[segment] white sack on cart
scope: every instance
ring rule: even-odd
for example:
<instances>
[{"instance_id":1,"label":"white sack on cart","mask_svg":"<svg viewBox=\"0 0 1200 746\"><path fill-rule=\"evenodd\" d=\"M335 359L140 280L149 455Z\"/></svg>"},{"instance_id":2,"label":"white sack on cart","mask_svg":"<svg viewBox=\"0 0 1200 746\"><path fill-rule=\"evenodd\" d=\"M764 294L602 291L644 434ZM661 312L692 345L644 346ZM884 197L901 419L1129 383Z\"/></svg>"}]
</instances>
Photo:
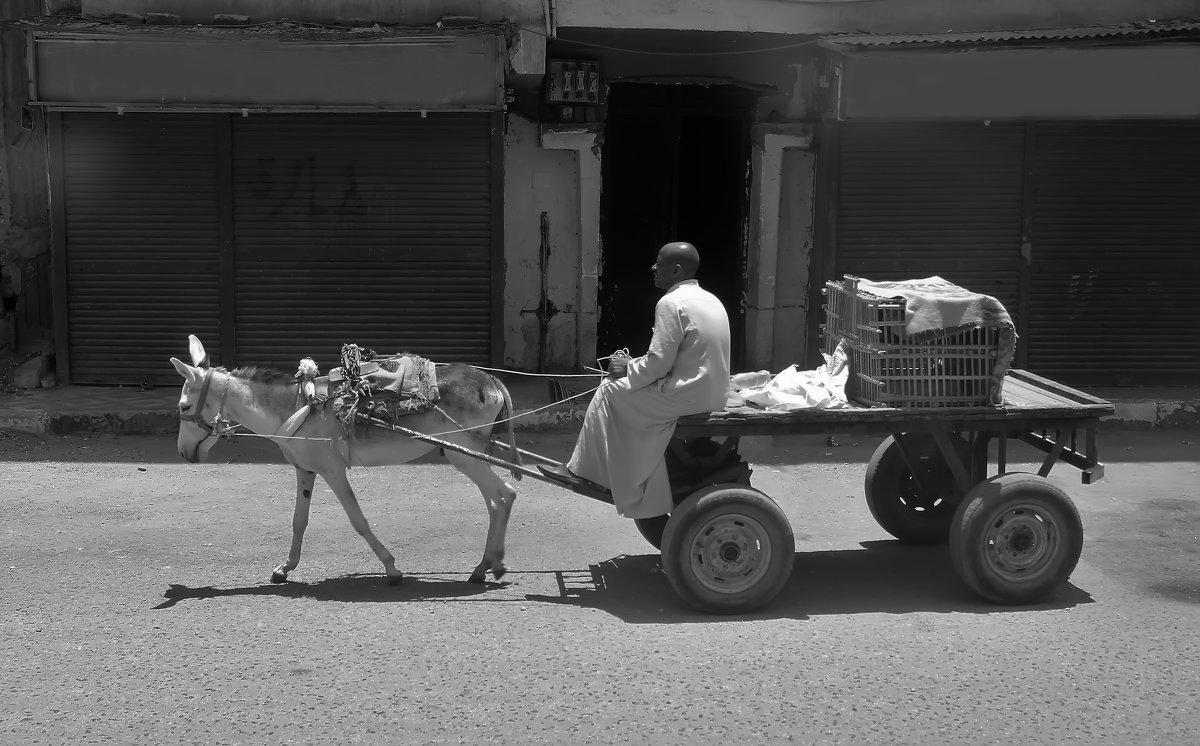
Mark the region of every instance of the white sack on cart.
<instances>
[{"instance_id":1,"label":"white sack on cart","mask_svg":"<svg viewBox=\"0 0 1200 746\"><path fill-rule=\"evenodd\" d=\"M800 371L794 364L772 377L767 371L737 374L731 377L730 406L745 404L758 407L768 411L791 411L803 409L836 409L852 407L845 395L845 387L849 372L844 344L840 344L832 355L822 354L826 364L813 370Z\"/></svg>"}]
</instances>

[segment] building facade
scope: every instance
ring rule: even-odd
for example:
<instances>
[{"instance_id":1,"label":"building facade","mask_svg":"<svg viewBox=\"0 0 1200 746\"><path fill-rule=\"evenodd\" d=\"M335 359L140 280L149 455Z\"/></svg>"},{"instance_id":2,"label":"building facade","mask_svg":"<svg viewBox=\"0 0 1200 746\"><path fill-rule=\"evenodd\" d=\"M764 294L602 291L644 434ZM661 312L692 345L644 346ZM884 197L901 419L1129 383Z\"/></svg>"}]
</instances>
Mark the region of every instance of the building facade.
<instances>
[{"instance_id":1,"label":"building facade","mask_svg":"<svg viewBox=\"0 0 1200 746\"><path fill-rule=\"evenodd\" d=\"M648 269L661 242L688 239L702 250L701 281L724 299L734 321L736 367L774 369L819 361L822 283L847 272L879 280L936 274L1003 299L1019 323L1021 365L1080 385L1184 383L1200 359L1200 337L1186 322L1196 306L1197 255L1200 100L1186 83L1200 56L1187 2L1110 0L1077 9L1039 2L706 0L665 5L626 0L413 1L82 0L32 4L1 38L6 59L27 61L6 79L4 125L23 129L24 151L6 134L8 195L16 181L24 216L7 216L6 277L43 267L40 282L6 282L6 307L53 336L60 379L82 384L168 382L186 334L197 333L222 364L268 364L287 369L309 354L328 367L343 343L527 370L574 371L618 347L644 348L655 294Z\"/></svg>"}]
</instances>

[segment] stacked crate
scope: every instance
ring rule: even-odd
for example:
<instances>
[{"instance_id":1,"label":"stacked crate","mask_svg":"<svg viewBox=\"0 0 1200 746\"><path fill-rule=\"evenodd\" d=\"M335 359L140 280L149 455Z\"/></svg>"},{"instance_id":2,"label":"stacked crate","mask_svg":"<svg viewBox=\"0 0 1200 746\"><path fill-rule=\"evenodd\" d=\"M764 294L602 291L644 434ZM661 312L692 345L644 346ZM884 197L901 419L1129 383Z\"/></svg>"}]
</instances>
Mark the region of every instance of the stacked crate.
<instances>
[{"instance_id":1,"label":"stacked crate","mask_svg":"<svg viewBox=\"0 0 1200 746\"><path fill-rule=\"evenodd\" d=\"M916 408L965 407L1000 405L1005 368L1000 359L1010 360L1015 337L1012 328L970 327L923 335L917 340L906 332L906 301L902 298L884 298L867 293L858 287L859 278L847 274L842 281L828 281L825 290L825 323L823 327L826 352L831 355L840 343L844 343L850 367L846 391L848 399L869 406Z\"/></svg>"}]
</instances>

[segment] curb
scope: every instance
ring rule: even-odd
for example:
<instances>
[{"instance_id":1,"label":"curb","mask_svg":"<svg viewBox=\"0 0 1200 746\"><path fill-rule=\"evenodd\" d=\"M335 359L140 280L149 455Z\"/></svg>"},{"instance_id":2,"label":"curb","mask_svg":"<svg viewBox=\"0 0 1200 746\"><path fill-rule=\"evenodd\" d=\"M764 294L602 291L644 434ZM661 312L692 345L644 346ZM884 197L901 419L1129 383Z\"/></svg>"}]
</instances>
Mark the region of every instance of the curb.
<instances>
[{"instance_id":1,"label":"curb","mask_svg":"<svg viewBox=\"0 0 1200 746\"><path fill-rule=\"evenodd\" d=\"M40 414L0 415L0 430L33 434L48 434L46 413Z\"/></svg>"},{"instance_id":2,"label":"curb","mask_svg":"<svg viewBox=\"0 0 1200 746\"><path fill-rule=\"evenodd\" d=\"M1115 409L1114 414L1101 419L1101 426L1120 428L1137 429L1192 427L1200 425L1200 400L1191 400L1117 399L1111 400Z\"/></svg>"}]
</instances>

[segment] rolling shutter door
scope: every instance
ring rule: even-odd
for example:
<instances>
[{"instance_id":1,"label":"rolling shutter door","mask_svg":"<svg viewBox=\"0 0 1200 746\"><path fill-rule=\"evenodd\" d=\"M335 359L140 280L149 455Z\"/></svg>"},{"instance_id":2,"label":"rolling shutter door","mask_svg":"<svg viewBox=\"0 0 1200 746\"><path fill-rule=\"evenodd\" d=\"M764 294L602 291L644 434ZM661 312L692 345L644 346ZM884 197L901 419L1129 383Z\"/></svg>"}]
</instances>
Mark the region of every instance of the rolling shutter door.
<instances>
[{"instance_id":1,"label":"rolling shutter door","mask_svg":"<svg viewBox=\"0 0 1200 746\"><path fill-rule=\"evenodd\" d=\"M486 365L490 361L492 263L492 161L490 114L281 115L234 118L234 227L236 251L237 363L260 364L291 370L303 356L313 356L323 370L337 364L341 344L354 343L383 352L413 352L441 362L461 361Z\"/></svg>"},{"instance_id":2,"label":"rolling shutter door","mask_svg":"<svg viewBox=\"0 0 1200 746\"><path fill-rule=\"evenodd\" d=\"M1016 321L1018 316L1018 280L1021 238L1024 125L1014 123L847 122L842 128L837 206L835 275L853 274L875 280L902 280L936 275L974 291L998 297Z\"/></svg>"},{"instance_id":3,"label":"rolling shutter door","mask_svg":"<svg viewBox=\"0 0 1200 746\"><path fill-rule=\"evenodd\" d=\"M1195 384L1200 363L1200 291L1200 179L1200 122L1062 122L1037 124L1031 280L1031 312L1028 339L1029 367L1041 374L1078 385Z\"/></svg>"},{"instance_id":4,"label":"rolling shutter door","mask_svg":"<svg viewBox=\"0 0 1200 746\"><path fill-rule=\"evenodd\" d=\"M216 136L215 119L211 116L67 113L62 115L63 202L69 374L72 384L175 384L180 379L167 360L172 356L186 356L188 333L214 342L218 339L219 307L217 176L212 155Z\"/></svg>"}]
</instances>

